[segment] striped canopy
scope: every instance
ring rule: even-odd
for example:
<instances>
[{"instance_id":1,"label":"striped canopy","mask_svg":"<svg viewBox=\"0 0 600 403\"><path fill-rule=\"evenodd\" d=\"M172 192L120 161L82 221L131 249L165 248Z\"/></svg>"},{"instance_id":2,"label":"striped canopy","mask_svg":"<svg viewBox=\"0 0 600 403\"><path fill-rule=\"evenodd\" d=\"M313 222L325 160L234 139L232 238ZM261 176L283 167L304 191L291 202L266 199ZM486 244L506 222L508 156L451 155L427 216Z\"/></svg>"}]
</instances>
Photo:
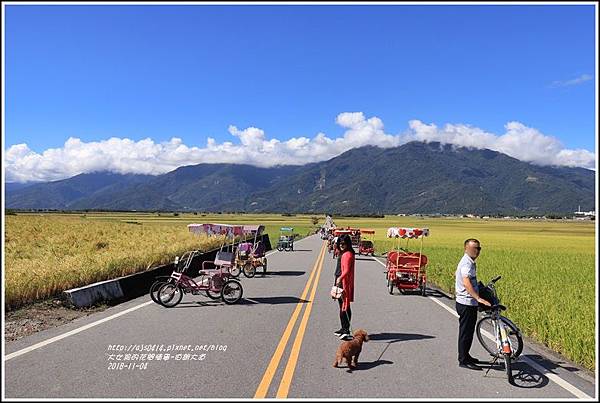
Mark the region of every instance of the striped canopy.
<instances>
[{"instance_id":1,"label":"striped canopy","mask_svg":"<svg viewBox=\"0 0 600 403\"><path fill-rule=\"evenodd\" d=\"M188 224L188 230L193 233L199 234L201 233L205 233L208 235L225 235L229 237L239 236L244 233L244 226L242 225L221 224L211 223L206 223L202 224Z\"/></svg>"},{"instance_id":2,"label":"striped canopy","mask_svg":"<svg viewBox=\"0 0 600 403\"><path fill-rule=\"evenodd\" d=\"M424 236L429 236L429 228L412 228L394 227L390 227L387 231L387 237L390 238L404 238L404 239L408 238L412 239L417 238Z\"/></svg>"}]
</instances>

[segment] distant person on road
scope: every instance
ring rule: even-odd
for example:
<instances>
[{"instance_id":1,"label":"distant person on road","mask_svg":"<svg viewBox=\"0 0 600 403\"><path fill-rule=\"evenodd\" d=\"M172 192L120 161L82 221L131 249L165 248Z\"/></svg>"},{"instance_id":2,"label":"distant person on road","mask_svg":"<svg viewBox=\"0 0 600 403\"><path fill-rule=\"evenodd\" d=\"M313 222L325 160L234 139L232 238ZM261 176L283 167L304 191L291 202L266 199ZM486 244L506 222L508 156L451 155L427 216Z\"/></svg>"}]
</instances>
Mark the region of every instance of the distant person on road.
<instances>
[{"instance_id":1,"label":"distant person on road","mask_svg":"<svg viewBox=\"0 0 600 403\"><path fill-rule=\"evenodd\" d=\"M334 239L333 246L333 257L339 257L340 255L341 250L339 245L341 240L339 237L335 237Z\"/></svg>"},{"instance_id":2,"label":"distant person on road","mask_svg":"<svg viewBox=\"0 0 600 403\"><path fill-rule=\"evenodd\" d=\"M337 285L337 279L341 276L342 272L341 267L341 256L338 256L336 260L336 267L334 275L334 284ZM334 244L333 248L339 249L339 241L341 240L336 237L336 241Z\"/></svg>"},{"instance_id":3,"label":"distant person on road","mask_svg":"<svg viewBox=\"0 0 600 403\"><path fill-rule=\"evenodd\" d=\"M339 314L341 325L341 330L334 332L342 340L351 340L352 338L350 331L351 312L350 303L354 301L354 278L355 256L355 252L352 247L351 239L349 235L345 234L340 237L338 242L340 253L339 259L340 271L340 275L336 277L336 285L343 289L342 297L338 300L340 309Z\"/></svg>"},{"instance_id":4,"label":"distant person on road","mask_svg":"<svg viewBox=\"0 0 600 403\"><path fill-rule=\"evenodd\" d=\"M472 344L477 317L478 308L478 304L491 305L488 301L480 297L478 293L478 284L476 276L476 265L475 261L479 255L481 250L480 242L476 239L471 238L464 241L464 255L458 264L455 276L456 306L456 310L459 316L458 355L459 367L477 370L482 370L477 364L481 364L479 360L470 356L469 352Z\"/></svg>"}]
</instances>

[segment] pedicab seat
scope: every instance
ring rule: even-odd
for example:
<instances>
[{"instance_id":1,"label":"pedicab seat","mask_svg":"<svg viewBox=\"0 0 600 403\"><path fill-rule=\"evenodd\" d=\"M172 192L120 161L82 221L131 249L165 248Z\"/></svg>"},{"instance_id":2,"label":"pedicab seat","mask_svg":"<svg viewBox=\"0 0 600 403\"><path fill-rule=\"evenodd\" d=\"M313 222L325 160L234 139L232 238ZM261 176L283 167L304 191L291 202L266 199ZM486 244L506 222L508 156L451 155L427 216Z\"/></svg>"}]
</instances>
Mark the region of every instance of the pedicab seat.
<instances>
[{"instance_id":1,"label":"pedicab seat","mask_svg":"<svg viewBox=\"0 0 600 403\"><path fill-rule=\"evenodd\" d=\"M415 269L426 266L428 260L426 255L421 255L418 253L410 253L394 251L390 251L387 255L387 260L389 265L393 267L400 267L410 269ZM420 259L420 266L419 263L419 257Z\"/></svg>"},{"instance_id":2,"label":"pedicab seat","mask_svg":"<svg viewBox=\"0 0 600 403\"><path fill-rule=\"evenodd\" d=\"M217 265L232 265L234 261L234 255L232 252L218 251L215 257L214 264Z\"/></svg>"},{"instance_id":3,"label":"pedicab seat","mask_svg":"<svg viewBox=\"0 0 600 403\"><path fill-rule=\"evenodd\" d=\"M266 249L264 244L262 241L258 241L254 250L252 253L254 257L264 257L265 253L265 249Z\"/></svg>"},{"instance_id":4,"label":"pedicab seat","mask_svg":"<svg viewBox=\"0 0 600 403\"><path fill-rule=\"evenodd\" d=\"M252 243L245 242L247 243L241 243L238 248L238 252L242 257L246 257L251 253L252 247L253 246Z\"/></svg>"}]
</instances>

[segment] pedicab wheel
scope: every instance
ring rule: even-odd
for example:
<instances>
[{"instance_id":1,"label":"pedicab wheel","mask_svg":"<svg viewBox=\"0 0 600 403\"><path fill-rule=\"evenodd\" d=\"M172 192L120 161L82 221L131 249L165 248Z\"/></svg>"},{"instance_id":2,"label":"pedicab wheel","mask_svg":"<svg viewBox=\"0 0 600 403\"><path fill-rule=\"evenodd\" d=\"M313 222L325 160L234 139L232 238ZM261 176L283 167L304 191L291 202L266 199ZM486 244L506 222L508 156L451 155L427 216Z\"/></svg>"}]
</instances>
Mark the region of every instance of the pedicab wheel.
<instances>
[{"instance_id":1,"label":"pedicab wheel","mask_svg":"<svg viewBox=\"0 0 600 403\"><path fill-rule=\"evenodd\" d=\"M399 293L404 295L405 294L405 290L399 287L398 286Z\"/></svg>"},{"instance_id":2,"label":"pedicab wheel","mask_svg":"<svg viewBox=\"0 0 600 403\"><path fill-rule=\"evenodd\" d=\"M388 291L390 295L393 295L393 283L388 277L387 281L387 285Z\"/></svg>"},{"instance_id":3,"label":"pedicab wheel","mask_svg":"<svg viewBox=\"0 0 600 403\"><path fill-rule=\"evenodd\" d=\"M221 299L221 295L220 291L214 291L210 289L207 289L206 292L207 297L208 297L213 300L217 300Z\"/></svg>"},{"instance_id":4,"label":"pedicab wheel","mask_svg":"<svg viewBox=\"0 0 600 403\"><path fill-rule=\"evenodd\" d=\"M229 268L229 274L233 277L238 278L241 272L241 271L239 267L240 266L234 265Z\"/></svg>"},{"instance_id":5,"label":"pedicab wheel","mask_svg":"<svg viewBox=\"0 0 600 403\"><path fill-rule=\"evenodd\" d=\"M283 246L279 245L277 245L277 250L281 252L282 251L284 250Z\"/></svg>"},{"instance_id":6,"label":"pedicab wheel","mask_svg":"<svg viewBox=\"0 0 600 403\"><path fill-rule=\"evenodd\" d=\"M249 263L245 265L244 266L242 270L245 277L250 278L254 277L256 273L256 268L250 263Z\"/></svg>"},{"instance_id":7,"label":"pedicab wheel","mask_svg":"<svg viewBox=\"0 0 600 403\"><path fill-rule=\"evenodd\" d=\"M168 283L167 281L163 280L157 280L151 285L149 293L151 298L155 303L160 304L159 300L158 299L158 292L160 288L164 285Z\"/></svg>"},{"instance_id":8,"label":"pedicab wheel","mask_svg":"<svg viewBox=\"0 0 600 403\"><path fill-rule=\"evenodd\" d=\"M168 308L173 307L179 304L183 297L183 290L178 286L174 284L170 283L166 283L160 287L157 298L160 304Z\"/></svg>"},{"instance_id":9,"label":"pedicab wheel","mask_svg":"<svg viewBox=\"0 0 600 403\"><path fill-rule=\"evenodd\" d=\"M242 297L243 293L243 289L241 283L237 280L232 279L225 282L221 291L221 296L223 300L226 304L234 304L238 302Z\"/></svg>"}]
</instances>

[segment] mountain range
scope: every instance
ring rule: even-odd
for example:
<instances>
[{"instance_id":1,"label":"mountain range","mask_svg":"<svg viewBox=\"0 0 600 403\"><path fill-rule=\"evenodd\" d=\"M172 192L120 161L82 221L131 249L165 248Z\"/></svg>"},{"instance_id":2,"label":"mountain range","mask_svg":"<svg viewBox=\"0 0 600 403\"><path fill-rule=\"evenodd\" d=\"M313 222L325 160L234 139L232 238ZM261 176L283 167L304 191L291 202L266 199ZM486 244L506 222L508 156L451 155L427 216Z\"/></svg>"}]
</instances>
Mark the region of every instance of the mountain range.
<instances>
[{"instance_id":1,"label":"mountain range","mask_svg":"<svg viewBox=\"0 0 600 403\"><path fill-rule=\"evenodd\" d=\"M588 169L534 165L491 150L466 148L437 143L411 142L395 148L364 147L352 149L327 161L299 166L278 166L266 168L237 164L203 164L182 167L158 176L101 172L84 174L58 181L25 185L6 184L5 207L15 209L180 211L218 212L223 211L252 212L358 214L434 213L453 214L475 213L480 214L528 214L571 213L581 206L581 210L595 210L595 172Z\"/></svg>"}]
</instances>

